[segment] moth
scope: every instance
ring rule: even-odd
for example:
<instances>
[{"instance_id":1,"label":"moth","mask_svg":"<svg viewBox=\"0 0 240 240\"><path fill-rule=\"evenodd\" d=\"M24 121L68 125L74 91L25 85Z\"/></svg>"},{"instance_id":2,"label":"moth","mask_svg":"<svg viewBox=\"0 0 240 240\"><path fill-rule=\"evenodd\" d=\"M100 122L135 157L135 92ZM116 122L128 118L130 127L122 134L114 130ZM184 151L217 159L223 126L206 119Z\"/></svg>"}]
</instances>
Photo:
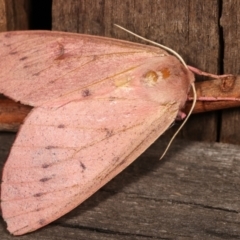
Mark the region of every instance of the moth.
<instances>
[{"instance_id":1,"label":"moth","mask_svg":"<svg viewBox=\"0 0 240 240\"><path fill-rule=\"evenodd\" d=\"M9 232L15 235L21 235L35 230L44 226L65 214L80 204L130 164L142 153L182 114L181 110L186 102L189 90L194 81L194 73L177 58L161 48L108 38L79 34L49 31L18 31L0 33L0 93L14 100L33 107L19 131L3 170L1 186L1 205L2 215L7 224Z\"/></svg>"}]
</instances>

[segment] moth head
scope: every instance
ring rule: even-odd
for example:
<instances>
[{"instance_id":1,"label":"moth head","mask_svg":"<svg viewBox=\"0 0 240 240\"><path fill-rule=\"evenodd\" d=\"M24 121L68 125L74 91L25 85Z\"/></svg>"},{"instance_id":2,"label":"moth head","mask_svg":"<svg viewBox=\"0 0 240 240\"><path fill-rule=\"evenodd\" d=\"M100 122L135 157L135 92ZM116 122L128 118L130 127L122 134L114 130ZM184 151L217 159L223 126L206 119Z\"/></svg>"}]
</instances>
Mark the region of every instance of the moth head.
<instances>
[{"instance_id":1,"label":"moth head","mask_svg":"<svg viewBox=\"0 0 240 240\"><path fill-rule=\"evenodd\" d=\"M165 56L156 58L144 65L139 67L135 72L133 77L135 82L134 86L138 86L145 95L144 97L150 100L159 102L160 103L175 102L179 104L179 108L183 107L187 98L187 95L190 89L191 85L194 80L194 76L176 57L169 55Z\"/></svg>"}]
</instances>

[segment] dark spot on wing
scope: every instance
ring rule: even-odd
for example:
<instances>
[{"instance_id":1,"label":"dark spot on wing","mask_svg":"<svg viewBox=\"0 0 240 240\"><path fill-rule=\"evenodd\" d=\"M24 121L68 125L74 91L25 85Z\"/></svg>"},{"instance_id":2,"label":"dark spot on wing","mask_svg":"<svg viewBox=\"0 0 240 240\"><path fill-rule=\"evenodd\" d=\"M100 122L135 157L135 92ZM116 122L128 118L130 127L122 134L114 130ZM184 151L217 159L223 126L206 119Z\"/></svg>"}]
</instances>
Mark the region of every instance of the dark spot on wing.
<instances>
[{"instance_id":1,"label":"dark spot on wing","mask_svg":"<svg viewBox=\"0 0 240 240\"><path fill-rule=\"evenodd\" d=\"M11 33L6 33L5 36L6 38L10 38L11 37Z\"/></svg>"},{"instance_id":2,"label":"dark spot on wing","mask_svg":"<svg viewBox=\"0 0 240 240\"><path fill-rule=\"evenodd\" d=\"M80 160L80 165L83 170L83 172L86 168L86 167Z\"/></svg>"},{"instance_id":3,"label":"dark spot on wing","mask_svg":"<svg viewBox=\"0 0 240 240\"><path fill-rule=\"evenodd\" d=\"M17 51L13 51L8 53L11 55L14 55L18 53Z\"/></svg>"},{"instance_id":4,"label":"dark spot on wing","mask_svg":"<svg viewBox=\"0 0 240 240\"><path fill-rule=\"evenodd\" d=\"M51 166L51 164L44 163L46 164L42 164L42 168L47 168Z\"/></svg>"},{"instance_id":5,"label":"dark spot on wing","mask_svg":"<svg viewBox=\"0 0 240 240\"><path fill-rule=\"evenodd\" d=\"M110 103L111 102L116 100L116 97L110 96L109 99Z\"/></svg>"},{"instance_id":6,"label":"dark spot on wing","mask_svg":"<svg viewBox=\"0 0 240 240\"><path fill-rule=\"evenodd\" d=\"M34 194L33 197L40 197L44 195L44 193L36 193L38 194Z\"/></svg>"},{"instance_id":7,"label":"dark spot on wing","mask_svg":"<svg viewBox=\"0 0 240 240\"><path fill-rule=\"evenodd\" d=\"M57 146L56 146L48 145L50 146L46 146L45 149L48 149L46 150L57 148Z\"/></svg>"},{"instance_id":8,"label":"dark spot on wing","mask_svg":"<svg viewBox=\"0 0 240 240\"><path fill-rule=\"evenodd\" d=\"M27 59L28 57L27 58L26 56L21 58L18 60L22 61Z\"/></svg>"},{"instance_id":9,"label":"dark spot on wing","mask_svg":"<svg viewBox=\"0 0 240 240\"><path fill-rule=\"evenodd\" d=\"M44 225L46 224L46 220L44 219L40 219L39 222L39 224L43 226Z\"/></svg>"},{"instance_id":10,"label":"dark spot on wing","mask_svg":"<svg viewBox=\"0 0 240 240\"><path fill-rule=\"evenodd\" d=\"M38 72L31 75L35 76L39 76L40 74L40 72Z\"/></svg>"},{"instance_id":11,"label":"dark spot on wing","mask_svg":"<svg viewBox=\"0 0 240 240\"><path fill-rule=\"evenodd\" d=\"M65 125L64 124L60 124L59 123L58 128L65 128Z\"/></svg>"},{"instance_id":12,"label":"dark spot on wing","mask_svg":"<svg viewBox=\"0 0 240 240\"><path fill-rule=\"evenodd\" d=\"M113 134L113 130L107 129L109 128L104 128L104 130L106 133L106 137L108 138L112 136Z\"/></svg>"},{"instance_id":13,"label":"dark spot on wing","mask_svg":"<svg viewBox=\"0 0 240 240\"><path fill-rule=\"evenodd\" d=\"M41 182L46 182L52 179L51 177L45 177L39 180Z\"/></svg>"},{"instance_id":14,"label":"dark spot on wing","mask_svg":"<svg viewBox=\"0 0 240 240\"><path fill-rule=\"evenodd\" d=\"M5 47L10 47L11 45L12 44L5 43L1 40L0 42L4 44L2 45Z\"/></svg>"},{"instance_id":15,"label":"dark spot on wing","mask_svg":"<svg viewBox=\"0 0 240 240\"><path fill-rule=\"evenodd\" d=\"M89 90L90 89L84 89L82 92L82 96L85 97L87 97L91 95L91 94Z\"/></svg>"}]
</instances>

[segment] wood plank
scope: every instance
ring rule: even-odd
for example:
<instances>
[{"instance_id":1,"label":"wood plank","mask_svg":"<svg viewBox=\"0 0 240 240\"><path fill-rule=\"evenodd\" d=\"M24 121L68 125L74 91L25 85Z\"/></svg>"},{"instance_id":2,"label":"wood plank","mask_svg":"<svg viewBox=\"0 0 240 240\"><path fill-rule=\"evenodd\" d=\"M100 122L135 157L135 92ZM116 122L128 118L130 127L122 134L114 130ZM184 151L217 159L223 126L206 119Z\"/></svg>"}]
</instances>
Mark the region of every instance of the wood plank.
<instances>
[{"instance_id":1,"label":"wood plank","mask_svg":"<svg viewBox=\"0 0 240 240\"><path fill-rule=\"evenodd\" d=\"M219 27L218 23L219 19L219 1L195 0L197 1L186 0L164 1L138 0L134 1L128 0L124 1L118 0L95 1L83 0L84 1L72 0L67 1L61 0L53 0L53 30L59 30L102 35L140 42L142 41L116 28L113 24L116 23L140 35L152 40L166 45L174 49L181 54L187 63L208 72L217 73L219 69L218 63L219 49ZM180 135L185 138L197 140L214 141L217 139L217 113L208 113L196 117L192 117ZM201 127L204 121L205 131ZM172 127L172 132L176 131L176 127Z\"/></svg>"},{"instance_id":2,"label":"wood plank","mask_svg":"<svg viewBox=\"0 0 240 240\"><path fill-rule=\"evenodd\" d=\"M0 31L3 32L1 31L6 31L7 29L7 20L6 7L5 0L0 0Z\"/></svg>"},{"instance_id":3,"label":"wood plank","mask_svg":"<svg viewBox=\"0 0 240 240\"><path fill-rule=\"evenodd\" d=\"M6 16L6 28L4 31L9 30L7 31L14 30L23 30L28 29L29 25L28 19L29 17L29 4L30 4L29 0L5 0Z\"/></svg>"},{"instance_id":4,"label":"wood plank","mask_svg":"<svg viewBox=\"0 0 240 240\"><path fill-rule=\"evenodd\" d=\"M90 239L199 239L240 239L239 216L240 206L239 202L240 194L239 190L240 174L240 146L227 144L213 143L205 143L179 140L175 141L163 161L158 160L167 142L162 138L151 147L137 160L125 170L81 205L65 216L46 227L23 237L14 237L14 239ZM2 166L15 134L0 134L0 166ZM9 240L13 238L6 230L2 220L0 220L0 235L2 240Z\"/></svg>"},{"instance_id":5,"label":"wood plank","mask_svg":"<svg viewBox=\"0 0 240 240\"><path fill-rule=\"evenodd\" d=\"M224 72L230 72L234 74L239 74L240 72L239 64L240 60L240 54L239 56L240 48L239 40L240 32L240 14L239 10L240 6L240 2L237 0L224 0L222 8L222 15L220 23L223 29L224 49ZM220 141L229 143L240 144L240 130L239 126L240 118L240 108L235 110L231 110L223 111L222 115L222 119Z\"/></svg>"}]
</instances>

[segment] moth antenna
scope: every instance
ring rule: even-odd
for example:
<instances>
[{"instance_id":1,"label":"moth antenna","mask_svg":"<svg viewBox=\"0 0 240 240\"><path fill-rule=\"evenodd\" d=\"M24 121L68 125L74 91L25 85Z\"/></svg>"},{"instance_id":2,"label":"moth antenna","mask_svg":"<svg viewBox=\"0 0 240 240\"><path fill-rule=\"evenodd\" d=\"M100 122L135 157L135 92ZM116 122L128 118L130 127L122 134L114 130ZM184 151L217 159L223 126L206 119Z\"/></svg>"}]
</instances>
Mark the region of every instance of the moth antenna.
<instances>
[{"instance_id":1,"label":"moth antenna","mask_svg":"<svg viewBox=\"0 0 240 240\"><path fill-rule=\"evenodd\" d=\"M155 42L145 38L139 35L132 32L133 31L128 30L121 26L116 24L113 24L117 27L131 34L136 37L152 44L160 47L176 56L187 69L188 69L188 67L184 60L183 59L177 52L170 48L161 44Z\"/></svg>"},{"instance_id":2,"label":"moth antenna","mask_svg":"<svg viewBox=\"0 0 240 240\"><path fill-rule=\"evenodd\" d=\"M169 142L165 150L160 158L160 160L164 157L169 148L176 136L185 124L193 111L194 108L196 104L197 97L195 85L196 84L192 83L191 86L193 90L193 103L190 110L188 114L181 125L175 133Z\"/></svg>"},{"instance_id":3,"label":"moth antenna","mask_svg":"<svg viewBox=\"0 0 240 240\"><path fill-rule=\"evenodd\" d=\"M139 35L132 32L133 31L128 30L120 25L114 24L117 27L125 31L126 32L131 34L136 37L152 44L160 47L176 56L184 66L188 69L189 69L187 65L183 59L177 52L170 48L168 48L168 47L150 40L143 37ZM194 107L195 107L197 98L196 89L194 83L192 83L191 86L193 90L193 103L190 110L188 114L181 125L175 133L168 144L165 150L160 158L160 160L164 157L169 148L176 136L185 124L193 111Z\"/></svg>"}]
</instances>

